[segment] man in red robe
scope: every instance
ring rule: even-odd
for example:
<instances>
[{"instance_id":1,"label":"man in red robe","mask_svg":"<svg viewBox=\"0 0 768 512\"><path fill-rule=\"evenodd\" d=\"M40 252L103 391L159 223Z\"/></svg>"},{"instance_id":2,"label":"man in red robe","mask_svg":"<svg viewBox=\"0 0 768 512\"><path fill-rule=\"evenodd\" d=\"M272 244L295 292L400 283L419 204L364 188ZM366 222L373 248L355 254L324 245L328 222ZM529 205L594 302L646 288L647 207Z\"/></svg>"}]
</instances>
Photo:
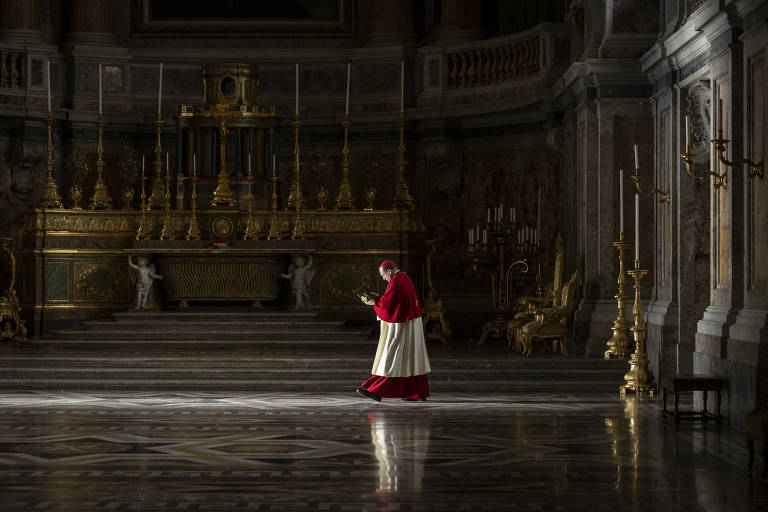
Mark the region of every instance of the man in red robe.
<instances>
[{"instance_id":1,"label":"man in red robe","mask_svg":"<svg viewBox=\"0 0 768 512\"><path fill-rule=\"evenodd\" d=\"M405 400L425 400L429 395L427 375L431 370L426 349L422 321L422 313L416 290L410 278L403 272L399 270L393 261L387 259L379 266L379 273L388 284L385 293L376 298L362 297L363 303L373 306L381 325L381 332L371 376L356 391L362 395L377 401L383 398L401 398Z\"/></svg>"}]
</instances>

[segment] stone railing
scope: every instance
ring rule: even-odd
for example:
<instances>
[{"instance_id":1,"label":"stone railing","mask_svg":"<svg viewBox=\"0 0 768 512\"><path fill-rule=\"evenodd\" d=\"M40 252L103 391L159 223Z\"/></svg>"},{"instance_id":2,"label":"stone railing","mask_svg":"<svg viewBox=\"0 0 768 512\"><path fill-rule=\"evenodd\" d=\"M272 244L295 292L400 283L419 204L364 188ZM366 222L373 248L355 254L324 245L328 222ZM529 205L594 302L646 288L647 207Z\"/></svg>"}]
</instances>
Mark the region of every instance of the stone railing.
<instances>
[{"instance_id":1,"label":"stone railing","mask_svg":"<svg viewBox=\"0 0 768 512\"><path fill-rule=\"evenodd\" d=\"M0 49L0 89L24 89L26 80L25 65L25 53L17 51L5 49Z\"/></svg>"},{"instance_id":2,"label":"stone railing","mask_svg":"<svg viewBox=\"0 0 768 512\"><path fill-rule=\"evenodd\" d=\"M465 100L467 94L517 94L521 91L514 92L518 84L523 88L548 88L549 83L535 84L537 77L545 81L561 67L560 72L568 65L569 53L569 37L567 24L546 23L517 34L478 41L445 45L426 46L419 49L417 59L422 75L419 105L426 106L449 103L459 103Z\"/></svg>"},{"instance_id":3,"label":"stone railing","mask_svg":"<svg viewBox=\"0 0 768 512\"><path fill-rule=\"evenodd\" d=\"M481 86L520 79L537 73L543 69L545 62L546 35L542 34L534 34L522 39L500 38L488 40L477 46L460 48L449 50L444 54L445 62L447 66L447 88L452 89Z\"/></svg>"}]
</instances>

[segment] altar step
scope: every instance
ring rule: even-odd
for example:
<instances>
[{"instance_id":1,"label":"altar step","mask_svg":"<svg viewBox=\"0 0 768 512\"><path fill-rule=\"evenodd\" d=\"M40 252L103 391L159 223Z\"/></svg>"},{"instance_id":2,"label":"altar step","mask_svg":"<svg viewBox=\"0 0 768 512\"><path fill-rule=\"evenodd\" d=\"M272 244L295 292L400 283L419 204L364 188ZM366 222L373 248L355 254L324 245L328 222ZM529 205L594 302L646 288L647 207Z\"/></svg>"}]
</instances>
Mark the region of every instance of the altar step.
<instances>
[{"instance_id":1,"label":"altar step","mask_svg":"<svg viewBox=\"0 0 768 512\"><path fill-rule=\"evenodd\" d=\"M307 391L326 393L348 392L368 377L375 347L369 346L303 346L269 345L247 349L220 348L207 350L177 349L163 345L141 350L125 347L120 349L90 348L84 343L78 348L56 348L35 342L10 349L0 350L0 391L27 390L84 392L111 391L278 392ZM617 392L629 365L624 361L559 357L543 354L527 359L505 351L430 345L429 350L433 370L429 377L433 393L450 392Z\"/></svg>"},{"instance_id":2,"label":"altar step","mask_svg":"<svg viewBox=\"0 0 768 512\"><path fill-rule=\"evenodd\" d=\"M57 329L51 332L53 338L34 341L38 343L59 346L74 346L86 342L99 345L156 343L183 346L193 342L198 346L202 344L209 346L221 345L228 346L273 343L293 344L322 343L375 343L375 336L371 336L374 324L362 326L348 326L336 320L321 320L316 313L297 313L277 311L234 311L223 309L192 309L173 311L129 311L114 313L112 319L84 321L82 328Z\"/></svg>"}]
</instances>

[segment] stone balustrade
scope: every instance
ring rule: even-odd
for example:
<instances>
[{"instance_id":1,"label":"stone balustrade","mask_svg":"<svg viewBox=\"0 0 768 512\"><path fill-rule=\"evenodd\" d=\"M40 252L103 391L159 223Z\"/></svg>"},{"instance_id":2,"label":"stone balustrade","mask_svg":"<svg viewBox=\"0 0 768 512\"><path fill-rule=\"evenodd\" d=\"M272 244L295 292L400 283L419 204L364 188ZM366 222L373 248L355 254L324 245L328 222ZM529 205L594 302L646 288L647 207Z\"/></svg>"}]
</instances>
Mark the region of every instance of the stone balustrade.
<instances>
[{"instance_id":1,"label":"stone balustrade","mask_svg":"<svg viewBox=\"0 0 768 512\"><path fill-rule=\"evenodd\" d=\"M0 48L0 89L23 89L26 84L26 74L25 69L26 53L16 50Z\"/></svg>"}]
</instances>

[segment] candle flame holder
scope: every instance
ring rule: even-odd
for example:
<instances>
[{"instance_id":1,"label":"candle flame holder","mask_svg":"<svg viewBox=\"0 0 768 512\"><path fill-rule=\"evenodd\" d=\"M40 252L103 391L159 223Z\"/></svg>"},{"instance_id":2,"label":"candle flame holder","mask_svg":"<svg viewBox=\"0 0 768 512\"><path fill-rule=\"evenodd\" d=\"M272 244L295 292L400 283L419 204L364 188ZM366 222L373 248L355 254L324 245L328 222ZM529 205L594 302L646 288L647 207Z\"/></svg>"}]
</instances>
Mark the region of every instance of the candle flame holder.
<instances>
[{"instance_id":1,"label":"candle flame holder","mask_svg":"<svg viewBox=\"0 0 768 512\"><path fill-rule=\"evenodd\" d=\"M635 259L634 268L626 272L634 279L634 301L633 310L634 324L631 328L635 342L635 352L629 357L630 370L624 375L625 384L620 387L620 393L623 397L630 389L638 396L647 395L652 398L654 391L652 384L653 380L653 374L648 368L649 361L645 352L644 343L645 329L643 317L644 313L640 298L640 280L647 275L648 271L639 268L639 261Z\"/></svg>"},{"instance_id":2,"label":"candle flame holder","mask_svg":"<svg viewBox=\"0 0 768 512\"><path fill-rule=\"evenodd\" d=\"M711 176L714 178L713 188L716 192L720 188L727 189L728 180L727 177L727 169L721 174L711 171L706 171L700 174L697 174L693 172L694 159L697 155L692 152L692 146L686 144L685 151L681 156L683 160L685 169L690 176L699 181L702 181ZM713 145L716 141L724 143L727 143L727 140L712 139Z\"/></svg>"},{"instance_id":3,"label":"candle flame holder","mask_svg":"<svg viewBox=\"0 0 768 512\"><path fill-rule=\"evenodd\" d=\"M629 322L626 318L625 313L625 288L627 281L625 271L625 252L632 246L631 242L625 240L624 232L620 232L619 240L612 243L617 250L619 260L618 291L615 297L617 299L618 315L612 326L613 335L607 342L608 349L604 354L605 360L614 357L623 359L629 355Z\"/></svg>"},{"instance_id":4,"label":"candle flame holder","mask_svg":"<svg viewBox=\"0 0 768 512\"><path fill-rule=\"evenodd\" d=\"M62 204L61 197L58 192L58 188L55 180L53 176L54 159L53 158L53 130L54 120L52 112L49 109L46 122L48 138L47 151L47 177L44 190L43 203L46 208L62 208Z\"/></svg>"}]
</instances>

